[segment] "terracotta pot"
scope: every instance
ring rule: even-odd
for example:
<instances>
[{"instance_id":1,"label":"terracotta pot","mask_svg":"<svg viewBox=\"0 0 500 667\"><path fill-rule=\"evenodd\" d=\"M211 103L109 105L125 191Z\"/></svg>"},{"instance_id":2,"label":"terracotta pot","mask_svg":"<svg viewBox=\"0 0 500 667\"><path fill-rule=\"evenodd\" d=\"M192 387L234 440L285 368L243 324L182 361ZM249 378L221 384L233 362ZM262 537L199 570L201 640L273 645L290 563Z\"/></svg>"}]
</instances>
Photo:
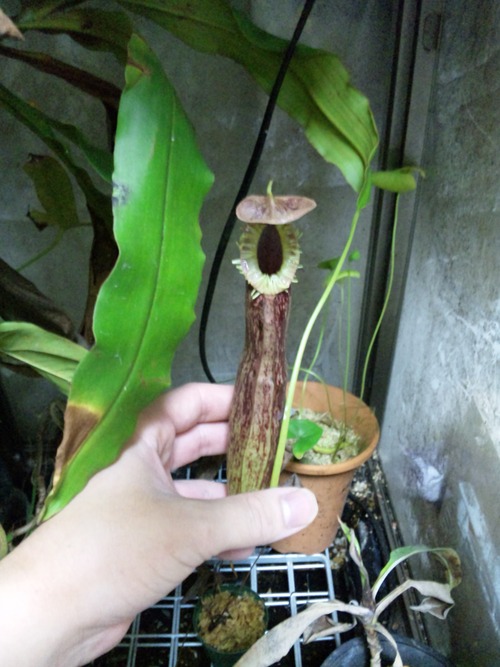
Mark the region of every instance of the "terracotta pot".
<instances>
[{"instance_id":1,"label":"terracotta pot","mask_svg":"<svg viewBox=\"0 0 500 667\"><path fill-rule=\"evenodd\" d=\"M295 460L289 463L280 478L280 485L284 484L294 472L299 477L302 485L315 493L319 508L318 515L312 524L302 531L270 545L280 553L294 552L308 554L322 551L331 544L337 532L349 489L356 470L372 455L378 443L380 432L378 421L369 407L357 397L336 387L313 382L307 382L304 394L302 384L298 382L295 394L294 407L304 407L319 412L328 412L336 419L343 421L354 430L361 438L363 450L356 456L340 463L325 465L317 465L303 464Z\"/></svg>"}]
</instances>

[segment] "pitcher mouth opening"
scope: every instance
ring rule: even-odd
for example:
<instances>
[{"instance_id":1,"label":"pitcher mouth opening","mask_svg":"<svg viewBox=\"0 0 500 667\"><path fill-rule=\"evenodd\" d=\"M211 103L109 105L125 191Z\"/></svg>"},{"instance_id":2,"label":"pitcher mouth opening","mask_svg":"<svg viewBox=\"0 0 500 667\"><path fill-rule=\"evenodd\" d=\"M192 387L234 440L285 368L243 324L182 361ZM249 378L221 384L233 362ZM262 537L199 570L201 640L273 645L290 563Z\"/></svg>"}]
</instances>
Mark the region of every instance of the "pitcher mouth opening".
<instances>
[{"instance_id":1,"label":"pitcher mouth opening","mask_svg":"<svg viewBox=\"0 0 500 667\"><path fill-rule=\"evenodd\" d=\"M240 238L239 244L240 258L232 261L254 290L254 297L260 294L269 295L274 295L287 290L296 279L295 275L300 266L299 232L290 224L277 226L265 224L247 224Z\"/></svg>"}]
</instances>

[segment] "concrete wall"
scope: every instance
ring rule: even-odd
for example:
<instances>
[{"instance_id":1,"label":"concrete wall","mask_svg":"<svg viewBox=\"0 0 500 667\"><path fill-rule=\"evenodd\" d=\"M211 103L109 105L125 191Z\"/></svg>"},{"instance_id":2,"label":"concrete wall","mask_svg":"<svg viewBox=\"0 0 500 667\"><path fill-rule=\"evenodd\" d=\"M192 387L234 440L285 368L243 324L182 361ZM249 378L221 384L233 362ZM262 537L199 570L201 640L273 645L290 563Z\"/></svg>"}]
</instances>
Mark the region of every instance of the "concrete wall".
<instances>
[{"instance_id":1,"label":"concrete wall","mask_svg":"<svg viewBox=\"0 0 500 667\"><path fill-rule=\"evenodd\" d=\"M494 0L446 2L432 106L428 121L424 165L428 177L421 182L413 248L381 440L382 461L405 542L455 546L464 561L464 582L456 591L457 608L450 613L448 624L432 623L431 632L435 642L451 646L452 655L460 667L500 665L500 393L499 384L500 324L499 276L500 232L498 175L500 62L498 56L500 7Z\"/></svg>"}]
</instances>

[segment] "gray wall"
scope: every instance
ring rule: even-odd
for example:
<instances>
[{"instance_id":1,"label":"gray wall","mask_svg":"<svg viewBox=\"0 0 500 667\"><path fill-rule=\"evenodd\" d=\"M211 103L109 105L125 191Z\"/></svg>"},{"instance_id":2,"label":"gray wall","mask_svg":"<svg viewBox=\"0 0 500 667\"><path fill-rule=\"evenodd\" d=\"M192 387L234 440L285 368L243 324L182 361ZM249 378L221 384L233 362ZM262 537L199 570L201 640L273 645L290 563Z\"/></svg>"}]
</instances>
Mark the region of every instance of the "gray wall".
<instances>
[{"instance_id":1,"label":"gray wall","mask_svg":"<svg viewBox=\"0 0 500 667\"><path fill-rule=\"evenodd\" d=\"M499 5L496 1L454 0L446 3L435 85L426 138L423 164L427 177L420 185L410 265L381 439L382 460L399 523L406 542L455 546L464 561L464 582L456 591L457 607L450 613L448 625L437 622L430 627L434 640L444 646L449 642L456 662L460 667L500 665L500 408L499 379L500 327L499 273L500 237L498 205L499 143Z\"/></svg>"}]
</instances>

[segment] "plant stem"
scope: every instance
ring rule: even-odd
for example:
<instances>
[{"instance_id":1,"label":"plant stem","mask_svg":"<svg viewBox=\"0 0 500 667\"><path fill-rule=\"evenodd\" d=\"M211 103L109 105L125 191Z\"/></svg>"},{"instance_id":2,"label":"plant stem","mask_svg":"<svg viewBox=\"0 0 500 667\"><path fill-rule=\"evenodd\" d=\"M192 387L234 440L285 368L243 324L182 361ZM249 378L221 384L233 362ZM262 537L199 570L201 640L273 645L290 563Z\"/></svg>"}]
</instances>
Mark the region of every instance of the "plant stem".
<instances>
[{"instance_id":1,"label":"plant stem","mask_svg":"<svg viewBox=\"0 0 500 667\"><path fill-rule=\"evenodd\" d=\"M285 450L294 394L305 350L313 327L341 273L345 261L347 257L354 238L362 207L358 200L356 209L352 219L349 235L339 260L304 330L299 346L291 374L283 416L279 439L270 484L272 486L278 486Z\"/></svg>"},{"instance_id":2,"label":"plant stem","mask_svg":"<svg viewBox=\"0 0 500 667\"><path fill-rule=\"evenodd\" d=\"M360 395L361 400L363 400L366 385L366 381L369 363L375 342L388 306L393 284L395 264L395 256L396 236L398 219L399 197L397 194L395 204L394 220L391 244L389 274L387 288L382 308L376 325L368 347L363 367Z\"/></svg>"},{"instance_id":3,"label":"plant stem","mask_svg":"<svg viewBox=\"0 0 500 667\"><path fill-rule=\"evenodd\" d=\"M364 625L365 632L368 646L370 654L370 667L381 667L381 647L377 632L374 628L369 625Z\"/></svg>"},{"instance_id":4,"label":"plant stem","mask_svg":"<svg viewBox=\"0 0 500 667\"><path fill-rule=\"evenodd\" d=\"M347 279L347 320L346 343L346 365L344 371L344 381L343 385L344 393L347 392L348 381L351 351L351 279L349 276Z\"/></svg>"}]
</instances>

